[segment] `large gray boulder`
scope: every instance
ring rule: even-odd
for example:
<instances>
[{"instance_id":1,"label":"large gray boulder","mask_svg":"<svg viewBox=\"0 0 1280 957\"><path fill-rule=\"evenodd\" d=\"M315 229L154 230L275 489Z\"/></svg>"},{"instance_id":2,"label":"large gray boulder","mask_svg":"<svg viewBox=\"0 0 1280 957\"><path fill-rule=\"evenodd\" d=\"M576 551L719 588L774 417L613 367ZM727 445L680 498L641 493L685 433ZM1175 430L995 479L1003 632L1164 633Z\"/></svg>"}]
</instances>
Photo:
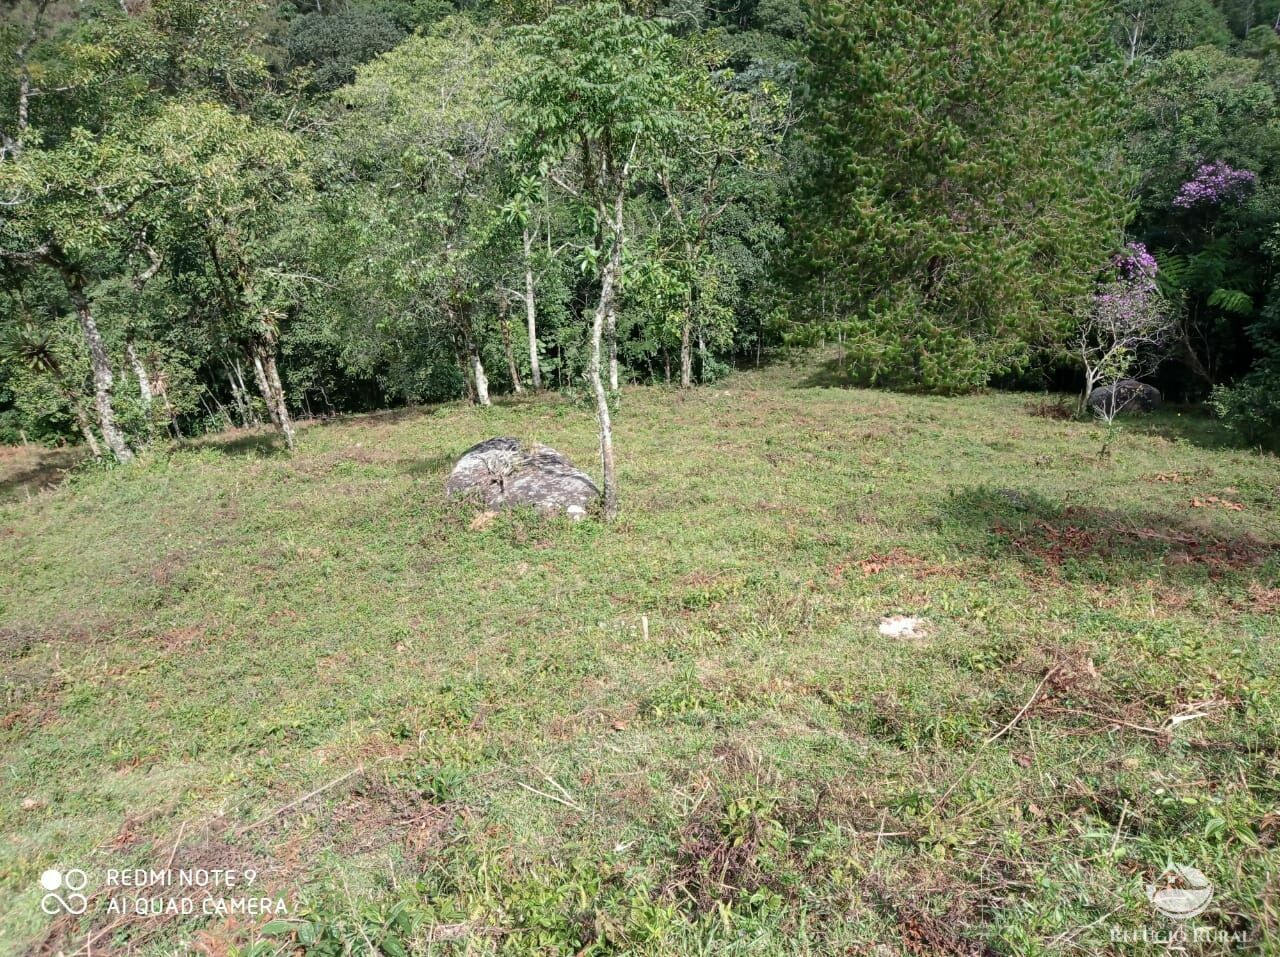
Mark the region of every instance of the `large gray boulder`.
<instances>
[{"instance_id":1,"label":"large gray boulder","mask_svg":"<svg viewBox=\"0 0 1280 957\"><path fill-rule=\"evenodd\" d=\"M1123 379L1113 384L1095 388L1089 395L1086 401L1088 408L1096 413L1104 414L1114 410L1119 413L1143 413L1157 410L1161 404L1161 394L1155 387L1132 379Z\"/></svg>"},{"instance_id":2,"label":"large gray boulder","mask_svg":"<svg viewBox=\"0 0 1280 957\"><path fill-rule=\"evenodd\" d=\"M490 509L522 505L529 505L547 513L561 513L577 519L583 518L601 493L593 481L556 450L539 444L527 449L517 438L501 437L484 441L467 450L458 461L446 482L445 491L450 496L475 498Z\"/></svg>"}]
</instances>

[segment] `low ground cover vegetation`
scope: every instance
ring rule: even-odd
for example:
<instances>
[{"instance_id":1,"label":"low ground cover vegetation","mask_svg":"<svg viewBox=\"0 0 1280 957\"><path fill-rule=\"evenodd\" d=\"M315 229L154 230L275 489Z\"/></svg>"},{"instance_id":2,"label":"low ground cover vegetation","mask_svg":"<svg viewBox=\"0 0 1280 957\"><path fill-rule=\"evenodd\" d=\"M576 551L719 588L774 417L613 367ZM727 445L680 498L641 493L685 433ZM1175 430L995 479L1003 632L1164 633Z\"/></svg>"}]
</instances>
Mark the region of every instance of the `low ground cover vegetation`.
<instances>
[{"instance_id":1,"label":"low ground cover vegetation","mask_svg":"<svg viewBox=\"0 0 1280 957\"><path fill-rule=\"evenodd\" d=\"M615 415L624 508L612 526L506 511L485 522L441 490L455 458L493 434L549 443L594 474L599 441L590 411L553 394L523 395L486 408L454 403L301 424L293 457L269 430L235 432L145 454L126 470L81 466L52 489L6 458L0 526L8 567L0 582L0 765L0 952L170 953L184 943L203 953L878 954L1163 953L1163 944L1111 940L1154 924L1143 886L1168 863L1194 864L1214 882L1214 904L1199 920L1261 954L1280 947L1277 638L1280 633L1280 478L1272 458L1223 446L1220 425L1173 409L1111 427L1044 413L1056 403L1002 393L947 399L812 386L813 367L780 362L701 390L624 389ZM286 915L108 913L106 868L250 868ZM38 878L47 866L81 867L91 876L83 917L44 915ZM899 638L880 635L882 618L923 619Z\"/></svg>"}]
</instances>

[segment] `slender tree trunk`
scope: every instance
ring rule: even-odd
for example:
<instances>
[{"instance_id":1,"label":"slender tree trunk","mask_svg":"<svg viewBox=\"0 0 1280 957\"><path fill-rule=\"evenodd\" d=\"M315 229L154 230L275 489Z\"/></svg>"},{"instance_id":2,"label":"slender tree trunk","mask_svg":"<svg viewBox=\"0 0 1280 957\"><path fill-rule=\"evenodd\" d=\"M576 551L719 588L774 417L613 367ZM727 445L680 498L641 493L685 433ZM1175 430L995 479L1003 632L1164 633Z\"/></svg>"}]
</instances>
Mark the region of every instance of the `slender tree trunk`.
<instances>
[{"instance_id":1,"label":"slender tree trunk","mask_svg":"<svg viewBox=\"0 0 1280 957\"><path fill-rule=\"evenodd\" d=\"M250 423L250 407L236 380L235 376L229 366L227 372L227 376L232 395L233 400L240 414L242 426L248 426Z\"/></svg>"},{"instance_id":2,"label":"slender tree trunk","mask_svg":"<svg viewBox=\"0 0 1280 957\"><path fill-rule=\"evenodd\" d=\"M615 234L613 248L602 273L600 295L593 319L588 374L596 399L603 481L603 510L606 521L615 518L618 511L618 497L611 420L607 394L602 376L603 344L604 330L607 319L613 309L616 284L621 265L622 195L620 191L616 201L613 227Z\"/></svg>"},{"instance_id":3,"label":"slender tree trunk","mask_svg":"<svg viewBox=\"0 0 1280 957\"><path fill-rule=\"evenodd\" d=\"M75 269L64 268L62 272L65 284L76 311L79 324L89 352L94 384L95 402L99 425L104 441L118 462L127 463L135 457L115 419L112 397L114 379L108 354L83 287L83 279Z\"/></svg>"},{"instance_id":4,"label":"slender tree trunk","mask_svg":"<svg viewBox=\"0 0 1280 957\"><path fill-rule=\"evenodd\" d=\"M618 510L618 502L611 420L607 395L602 377L602 354L604 326L609 304L608 300L612 297L613 274L611 265L606 265L602 281L601 296L593 320L589 369L589 377L596 399L603 480L604 517L608 520L614 519Z\"/></svg>"},{"instance_id":5,"label":"slender tree trunk","mask_svg":"<svg viewBox=\"0 0 1280 957\"><path fill-rule=\"evenodd\" d=\"M30 31L25 39L13 52L12 63L17 66L20 73L17 102L17 125L15 136L11 138L0 129L0 162L10 155L16 157L21 154L29 123L30 99L34 93L28 60L28 55L39 37L43 18L51 0L36 0Z\"/></svg>"},{"instance_id":6,"label":"slender tree trunk","mask_svg":"<svg viewBox=\"0 0 1280 957\"><path fill-rule=\"evenodd\" d=\"M163 394L163 398L167 420L174 437L181 439L183 435L175 410L169 400L166 392Z\"/></svg>"},{"instance_id":7,"label":"slender tree trunk","mask_svg":"<svg viewBox=\"0 0 1280 957\"><path fill-rule=\"evenodd\" d=\"M264 364L256 347L250 352L260 393L265 403L270 420L277 429L281 427L276 406L271 391L270 383L267 377Z\"/></svg>"},{"instance_id":8,"label":"slender tree trunk","mask_svg":"<svg viewBox=\"0 0 1280 957\"><path fill-rule=\"evenodd\" d=\"M1083 391L1078 404L1078 410L1082 415L1088 408L1088 400L1094 389L1097 385L1097 379L1087 364L1085 368L1084 384Z\"/></svg>"},{"instance_id":9,"label":"slender tree trunk","mask_svg":"<svg viewBox=\"0 0 1280 957\"><path fill-rule=\"evenodd\" d=\"M255 341L252 350L252 355L259 388L273 424L283 436L289 450L294 451L296 444L296 439L294 427L286 402L276 360L274 337L268 337Z\"/></svg>"},{"instance_id":10,"label":"slender tree trunk","mask_svg":"<svg viewBox=\"0 0 1280 957\"><path fill-rule=\"evenodd\" d=\"M617 332L616 309L611 308L606 320L606 325L609 353L609 379L611 391L617 392L619 388L619 372L617 350Z\"/></svg>"},{"instance_id":11,"label":"slender tree trunk","mask_svg":"<svg viewBox=\"0 0 1280 957\"><path fill-rule=\"evenodd\" d=\"M542 386L541 372L538 353L536 319L536 305L532 253L532 234L526 225L522 234L524 252L525 278L525 301L528 332L531 378L533 390L541 390Z\"/></svg>"},{"instance_id":12,"label":"slender tree trunk","mask_svg":"<svg viewBox=\"0 0 1280 957\"><path fill-rule=\"evenodd\" d=\"M1181 340L1184 364L1194 376L1206 385L1212 387L1215 383L1212 375L1208 370L1193 346L1190 339L1190 335L1184 330Z\"/></svg>"},{"instance_id":13,"label":"slender tree trunk","mask_svg":"<svg viewBox=\"0 0 1280 957\"><path fill-rule=\"evenodd\" d=\"M701 384L706 381L707 373L707 352L703 327L699 325L697 334L699 365L699 373L698 379Z\"/></svg>"},{"instance_id":14,"label":"slender tree trunk","mask_svg":"<svg viewBox=\"0 0 1280 957\"><path fill-rule=\"evenodd\" d=\"M619 194L615 207L615 233L614 256L616 263L616 273L613 297L606 320L606 327L609 350L609 378L611 391L617 393L619 386L618 342L616 308L618 299L622 292L624 263L623 196Z\"/></svg>"},{"instance_id":15,"label":"slender tree trunk","mask_svg":"<svg viewBox=\"0 0 1280 957\"><path fill-rule=\"evenodd\" d=\"M482 406L491 406L491 401L488 388L488 381L479 352L473 349L470 358L476 398L476 403Z\"/></svg>"},{"instance_id":16,"label":"slender tree trunk","mask_svg":"<svg viewBox=\"0 0 1280 957\"><path fill-rule=\"evenodd\" d=\"M520 395L523 391L523 386L514 356L509 311L509 304L504 293L499 303L501 324L508 370L514 393Z\"/></svg>"},{"instance_id":17,"label":"slender tree trunk","mask_svg":"<svg viewBox=\"0 0 1280 957\"><path fill-rule=\"evenodd\" d=\"M72 408L83 436L90 449L94 459L100 459L102 455L100 447L95 436L89 416L77 398L73 396L68 396L68 400Z\"/></svg>"},{"instance_id":18,"label":"slender tree trunk","mask_svg":"<svg viewBox=\"0 0 1280 957\"><path fill-rule=\"evenodd\" d=\"M140 397L143 406L149 410L153 402L154 392L147 370L136 349L134 342L130 339L126 341L126 355L138 380Z\"/></svg>"},{"instance_id":19,"label":"slender tree trunk","mask_svg":"<svg viewBox=\"0 0 1280 957\"><path fill-rule=\"evenodd\" d=\"M680 368L680 389L690 389L692 385L692 311L690 308L681 329Z\"/></svg>"},{"instance_id":20,"label":"slender tree trunk","mask_svg":"<svg viewBox=\"0 0 1280 957\"><path fill-rule=\"evenodd\" d=\"M19 83L17 110L17 128L18 134L12 150L15 156L21 153L23 143L29 124L29 106L31 90L31 81L24 64L23 73Z\"/></svg>"},{"instance_id":21,"label":"slender tree trunk","mask_svg":"<svg viewBox=\"0 0 1280 957\"><path fill-rule=\"evenodd\" d=\"M253 427L259 424L256 412L249 398L250 391L243 377L243 370L238 358L233 367L235 376L239 386L239 395L244 404L245 417L242 424Z\"/></svg>"},{"instance_id":22,"label":"slender tree trunk","mask_svg":"<svg viewBox=\"0 0 1280 957\"><path fill-rule=\"evenodd\" d=\"M291 452L296 446L294 426L288 409L275 355L274 342L271 345L264 349L265 354L264 359L268 381L270 382L277 404L280 429L285 438L287 446Z\"/></svg>"}]
</instances>

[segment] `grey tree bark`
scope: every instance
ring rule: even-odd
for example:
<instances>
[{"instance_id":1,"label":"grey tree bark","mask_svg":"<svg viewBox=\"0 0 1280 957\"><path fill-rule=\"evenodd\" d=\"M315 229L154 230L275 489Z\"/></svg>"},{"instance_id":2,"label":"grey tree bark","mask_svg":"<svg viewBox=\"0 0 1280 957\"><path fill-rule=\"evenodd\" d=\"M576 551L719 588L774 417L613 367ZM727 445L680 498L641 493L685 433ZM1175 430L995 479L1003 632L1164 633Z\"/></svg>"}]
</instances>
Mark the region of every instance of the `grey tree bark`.
<instances>
[{"instance_id":1,"label":"grey tree bark","mask_svg":"<svg viewBox=\"0 0 1280 957\"><path fill-rule=\"evenodd\" d=\"M275 356L275 345L272 339L255 342L252 349L252 357L259 388L273 424L283 436L289 450L293 451L296 446L296 436L291 416L288 410Z\"/></svg>"},{"instance_id":2,"label":"grey tree bark","mask_svg":"<svg viewBox=\"0 0 1280 957\"><path fill-rule=\"evenodd\" d=\"M77 315L78 322L89 352L94 387L95 403L100 431L106 445L119 463L131 462L134 456L116 420L113 405L114 378L108 353L84 289L83 277L74 268L63 268L62 275Z\"/></svg>"},{"instance_id":3,"label":"grey tree bark","mask_svg":"<svg viewBox=\"0 0 1280 957\"><path fill-rule=\"evenodd\" d=\"M522 234L524 253L525 277L525 302L528 333L531 381L533 390L541 390L542 382L537 343L536 304L532 257L532 237L530 229L526 225Z\"/></svg>"},{"instance_id":4,"label":"grey tree bark","mask_svg":"<svg viewBox=\"0 0 1280 957\"><path fill-rule=\"evenodd\" d=\"M611 418L603 376L603 341L606 323L615 306L616 286L621 269L621 248L623 233L623 217L625 170L615 200L611 226L614 241L602 272L600 295L593 317L588 375L596 400L602 470L603 513L606 520L612 520L618 514L618 498ZM602 220L606 210L600 208Z\"/></svg>"},{"instance_id":5,"label":"grey tree bark","mask_svg":"<svg viewBox=\"0 0 1280 957\"><path fill-rule=\"evenodd\" d=\"M487 376L478 351L472 344L469 350L472 375L475 391L475 400L477 404L487 407L491 405Z\"/></svg>"},{"instance_id":6,"label":"grey tree bark","mask_svg":"<svg viewBox=\"0 0 1280 957\"><path fill-rule=\"evenodd\" d=\"M514 356L509 311L509 303L504 292L499 301L501 328L509 376L511 380L514 394L519 394L523 393L523 386L517 365Z\"/></svg>"},{"instance_id":7,"label":"grey tree bark","mask_svg":"<svg viewBox=\"0 0 1280 957\"><path fill-rule=\"evenodd\" d=\"M267 376L272 388L277 404L280 429L285 438L287 446L291 452L296 446L294 426L288 410L275 356L274 343L266 351L265 360Z\"/></svg>"},{"instance_id":8,"label":"grey tree bark","mask_svg":"<svg viewBox=\"0 0 1280 957\"><path fill-rule=\"evenodd\" d=\"M126 354L132 368L138 380L140 399L145 408L150 409L153 401L154 393L149 376L144 363L142 361L132 340L126 340Z\"/></svg>"},{"instance_id":9,"label":"grey tree bark","mask_svg":"<svg viewBox=\"0 0 1280 957\"><path fill-rule=\"evenodd\" d=\"M681 329L680 368L680 389L690 389L692 385L692 320L691 311L686 317Z\"/></svg>"},{"instance_id":10,"label":"grey tree bark","mask_svg":"<svg viewBox=\"0 0 1280 957\"><path fill-rule=\"evenodd\" d=\"M251 426L257 424L257 419L253 412L252 405L248 398L247 390L237 361L234 366L227 365L227 375L233 399L239 412L242 426Z\"/></svg>"},{"instance_id":11,"label":"grey tree bark","mask_svg":"<svg viewBox=\"0 0 1280 957\"><path fill-rule=\"evenodd\" d=\"M622 207L620 203L616 211L615 235L616 283L613 298L606 321L606 327L609 349L609 378L611 391L616 393L619 388L619 376L616 301L621 291L623 279L624 233L622 227Z\"/></svg>"},{"instance_id":12,"label":"grey tree bark","mask_svg":"<svg viewBox=\"0 0 1280 957\"><path fill-rule=\"evenodd\" d=\"M278 429L280 428L278 413L271 390L271 386L267 377L264 364L259 351L255 348L251 355L254 367L255 375L259 390L267 409L268 415L273 425Z\"/></svg>"},{"instance_id":13,"label":"grey tree bark","mask_svg":"<svg viewBox=\"0 0 1280 957\"><path fill-rule=\"evenodd\" d=\"M609 353L609 379L611 391L617 392L619 388L619 371L617 351L617 331L616 308L611 307L606 320L606 325Z\"/></svg>"},{"instance_id":14,"label":"grey tree bark","mask_svg":"<svg viewBox=\"0 0 1280 957\"><path fill-rule=\"evenodd\" d=\"M604 325L610 302L613 295L614 267L611 259L606 265L603 273L600 299L594 314L592 329L589 377L596 400L602 470L604 517L612 520L618 513L618 502L611 420L607 395L602 376L602 360Z\"/></svg>"},{"instance_id":15,"label":"grey tree bark","mask_svg":"<svg viewBox=\"0 0 1280 957\"><path fill-rule=\"evenodd\" d=\"M24 41L13 51L13 63L19 75L16 109L16 131L12 137L0 127L0 162L10 155L16 157L21 154L29 125L30 100L37 91L33 89L31 75L27 57L39 38L43 19L51 0L36 0L30 30Z\"/></svg>"},{"instance_id":16,"label":"grey tree bark","mask_svg":"<svg viewBox=\"0 0 1280 957\"><path fill-rule=\"evenodd\" d=\"M91 422L82 405L78 401L72 400L71 405L83 436L90 449L94 459L100 459L102 455L101 450L93 430Z\"/></svg>"}]
</instances>

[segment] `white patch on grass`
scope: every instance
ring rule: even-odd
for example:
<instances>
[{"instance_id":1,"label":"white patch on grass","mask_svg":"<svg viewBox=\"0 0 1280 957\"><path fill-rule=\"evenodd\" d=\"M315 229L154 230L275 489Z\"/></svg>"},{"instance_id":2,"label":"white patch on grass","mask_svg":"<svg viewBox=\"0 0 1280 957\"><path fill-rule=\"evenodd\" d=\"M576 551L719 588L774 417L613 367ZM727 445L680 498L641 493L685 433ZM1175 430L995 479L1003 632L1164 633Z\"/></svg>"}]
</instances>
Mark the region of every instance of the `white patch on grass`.
<instances>
[{"instance_id":1,"label":"white patch on grass","mask_svg":"<svg viewBox=\"0 0 1280 957\"><path fill-rule=\"evenodd\" d=\"M926 636L925 625L925 619L916 617L899 615L881 618L878 631L881 636L895 638L919 638Z\"/></svg>"}]
</instances>

